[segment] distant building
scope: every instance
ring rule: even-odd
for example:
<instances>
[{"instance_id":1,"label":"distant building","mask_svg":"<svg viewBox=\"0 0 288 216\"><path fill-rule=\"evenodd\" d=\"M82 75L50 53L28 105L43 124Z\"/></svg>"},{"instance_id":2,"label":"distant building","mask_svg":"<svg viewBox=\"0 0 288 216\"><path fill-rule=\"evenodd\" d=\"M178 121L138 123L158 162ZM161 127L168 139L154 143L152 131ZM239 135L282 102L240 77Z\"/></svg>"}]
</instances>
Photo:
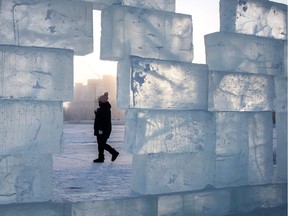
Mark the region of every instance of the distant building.
<instances>
[{"instance_id":1,"label":"distant building","mask_svg":"<svg viewBox=\"0 0 288 216\"><path fill-rule=\"evenodd\" d=\"M76 121L85 120L93 120L95 116L94 111L98 106L98 97L102 95L105 91L109 92L109 102L111 103L112 107L111 111L112 115L112 120L124 120L124 111L116 108L116 77L113 75L104 75L102 79L91 79L87 80L87 85L83 85L82 83L76 83L74 87L74 96L73 101L69 102L64 108L64 120L67 121L72 120Z\"/></svg>"}]
</instances>

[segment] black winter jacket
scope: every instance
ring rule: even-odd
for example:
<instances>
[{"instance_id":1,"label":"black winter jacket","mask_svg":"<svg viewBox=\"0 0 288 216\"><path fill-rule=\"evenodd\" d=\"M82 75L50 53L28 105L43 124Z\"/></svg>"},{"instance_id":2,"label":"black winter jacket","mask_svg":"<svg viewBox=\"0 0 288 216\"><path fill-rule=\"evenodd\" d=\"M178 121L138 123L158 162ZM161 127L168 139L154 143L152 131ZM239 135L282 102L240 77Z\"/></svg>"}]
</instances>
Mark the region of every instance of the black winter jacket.
<instances>
[{"instance_id":1,"label":"black winter jacket","mask_svg":"<svg viewBox=\"0 0 288 216\"><path fill-rule=\"evenodd\" d=\"M94 135L97 136L99 135L99 131L102 131L103 133L102 135L106 137L107 138L109 138L110 135L112 130L111 115L111 104L108 102L104 103L98 105L101 106L96 110L94 111L95 115L94 126Z\"/></svg>"}]
</instances>

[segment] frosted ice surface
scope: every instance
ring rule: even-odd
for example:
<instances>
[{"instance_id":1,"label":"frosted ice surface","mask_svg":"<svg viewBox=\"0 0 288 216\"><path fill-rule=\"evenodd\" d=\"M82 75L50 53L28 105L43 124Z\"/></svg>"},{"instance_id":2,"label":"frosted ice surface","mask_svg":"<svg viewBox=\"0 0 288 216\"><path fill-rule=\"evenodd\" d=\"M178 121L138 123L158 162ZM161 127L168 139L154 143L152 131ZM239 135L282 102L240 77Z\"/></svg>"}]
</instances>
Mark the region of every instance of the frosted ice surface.
<instances>
[{"instance_id":1,"label":"frosted ice surface","mask_svg":"<svg viewBox=\"0 0 288 216\"><path fill-rule=\"evenodd\" d=\"M242 187L236 192L238 193L231 193L231 200L233 200L233 202L231 206L231 211L240 212L248 212L255 209L260 208L266 208L278 206L287 204L287 186L288 185L285 184L281 185L268 185L249 187Z\"/></svg>"},{"instance_id":2,"label":"frosted ice surface","mask_svg":"<svg viewBox=\"0 0 288 216\"><path fill-rule=\"evenodd\" d=\"M287 48L288 48L287 44L287 40L285 40L284 43L284 63L283 70L282 74L287 77L288 75L288 71L287 73L288 68L287 61L288 57L287 56Z\"/></svg>"},{"instance_id":3,"label":"frosted ice surface","mask_svg":"<svg viewBox=\"0 0 288 216\"><path fill-rule=\"evenodd\" d=\"M0 118L2 122L0 125L0 155L29 154L39 154L60 153L60 147L63 130L63 113L62 102L48 102L30 101L0 100Z\"/></svg>"},{"instance_id":4,"label":"frosted ice surface","mask_svg":"<svg viewBox=\"0 0 288 216\"><path fill-rule=\"evenodd\" d=\"M52 155L42 155L39 154L35 155L28 155L0 156L0 204L18 203L31 202L42 202L47 201L51 199L52 187L52 177L53 167Z\"/></svg>"},{"instance_id":5,"label":"frosted ice surface","mask_svg":"<svg viewBox=\"0 0 288 216\"><path fill-rule=\"evenodd\" d=\"M220 0L220 31L229 32L236 32L246 34L268 37L272 37L278 39L286 39L287 35L287 5L274 2L270 1L256 0L248 0L244 1L232 0Z\"/></svg>"},{"instance_id":6,"label":"frosted ice surface","mask_svg":"<svg viewBox=\"0 0 288 216\"><path fill-rule=\"evenodd\" d=\"M287 112L276 112L276 138L277 146L276 150L277 172L277 176L278 180L287 182L287 130Z\"/></svg>"},{"instance_id":7,"label":"frosted ice surface","mask_svg":"<svg viewBox=\"0 0 288 216\"><path fill-rule=\"evenodd\" d=\"M248 142L248 119L249 115L248 113L230 112L215 112L216 132L216 153L215 182L215 186L218 187L236 186L248 184L248 165L249 167L248 159L249 155Z\"/></svg>"},{"instance_id":8,"label":"frosted ice surface","mask_svg":"<svg viewBox=\"0 0 288 216\"><path fill-rule=\"evenodd\" d=\"M233 155L248 154L248 129L247 131L248 124L248 120L249 116L254 114L235 112L215 112L216 136L216 154L225 156L226 155Z\"/></svg>"},{"instance_id":9,"label":"frosted ice surface","mask_svg":"<svg viewBox=\"0 0 288 216\"><path fill-rule=\"evenodd\" d=\"M4 45L0 47L0 98L35 100L56 101L67 101L73 99L73 53L71 50L39 48L33 47L11 46Z\"/></svg>"},{"instance_id":10,"label":"frosted ice surface","mask_svg":"<svg viewBox=\"0 0 288 216\"><path fill-rule=\"evenodd\" d=\"M213 111L270 111L274 110L274 101L275 97L274 80L272 76L260 75L245 74L241 74L221 72L211 71L209 77L208 105L208 110Z\"/></svg>"},{"instance_id":11,"label":"frosted ice surface","mask_svg":"<svg viewBox=\"0 0 288 216\"><path fill-rule=\"evenodd\" d=\"M93 27L92 12L93 8L91 3L77 2L71 2L68 4L62 1L44 2L29 2L16 4L11 1L2 1L0 8L0 25L1 29L0 38L0 44L18 45L25 46L33 46L59 48L70 49L74 50L76 55L85 55L91 53L93 50Z\"/></svg>"},{"instance_id":12,"label":"frosted ice surface","mask_svg":"<svg viewBox=\"0 0 288 216\"><path fill-rule=\"evenodd\" d=\"M73 204L72 207L71 212L73 212L73 216L93 215L110 216L133 215L137 216L138 215L157 215L157 197L143 197L141 198L119 199L105 200L93 202L94 201L86 202L81 202Z\"/></svg>"},{"instance_id":13,"label":"frosted ice surface","mask_svg":"<svg viewBox=\"0 0 288 216\"><path fill-rule=\"evenodd\" d=\"M261 37L239 34L224 32L219 32L205 35L206 63L209 67L210 70L224 71L246 73L260 74L275 75L279 75L283 73L283 64L286 59L284 59L284 44L283 40L279 40Z\"/></svg>"},{"instance_id":14,"label":"frosted ice surface","mask_svg":"<svg viewBox=\"0 0 288 216\"><path fill-rule=\"evenodd\" d=\"M6 216L16 216L20 214L22 215L20 216L34 216L38 215L45 216L63 216L63 208L63 203L59 203L45 202L44 203L40 202L35 202L33 203L25 203L17 204L1 205L0 208L1 215ZM68 208L64 208L65 209L70 209Z\"/></svg>"},{"instance_id":15,"label":"frosted ice surface","mask_svg":"<svg viewBox=\"0 0 288 216\"><path fill-rule=\"evenodd\" d=\"M197 152L201 152L205 151L211 152L215 152L215 126L212 113L203 111L175 111L163 110L159 111L153 110L127 110L126 114L125 133L125 150L130 153L137 154L160 153L174 153Z\"/></svg>"},{"instance_id":16,"label":"frosted ice surface","mask_svg":"<svg viewBox=\"0 0 288 216\"><path fill-rule=\"evenodd\" d=\"M221 216L229 214L230 204L230 191L226 191L222 191L204 192L194 193L190 193L174 194L165 196L165 195L161 196L158 200L158 215L162 216L171 215L184 215L182 216L191 215L206 215Z\"/></svg>"},{"instance_id":17,"label":"frosted ice surface","mask_svg":"<svg viewBox=\"0 0 288 216\"><path fill-rule=\"evenodd\" d=\"M122 4L136 7L140 7L154 9L158 10L175 12L175 1L177 0L122 0Z\"/></svg>"},{"instance_id":18,"label":"frosted ice surface","mask_svg":"<svg viewBox=\"0 0 288 216\"><path fill-rule=\"evenodd\" d=\"M285 77L275 77L275 96L276 94L275 103L275 111L278 112L287 112L287 82L288 84L287 76Z\"/></svg>"},{"instance_id":19,"label":"frosted ice surface","mask_svg":"<svg viewBox=\"0 0 288 216\"><path fill-rule=\"evenodd\" d=\"M98 10L102 10L106 8L107 7L108 7L113 4L122 4L123 0L86 0L84 1L93 3L93 9ZM71 0L74 1L80 1L78 0ZM57 0L60 1L62 0Z\"/></svg>"},{"instance_id":20,"label":"frosted ice surface","mask_svg":"<svg viewBox=\"0 0 288 216\"><path fill-rule=\"evenodd\" d=\"M235 186L251 184L256 184L271 183L273 164L272 158L273 152L272 143L273 145L272 122L272 112L242 112L215 112L216 122L216 155L215 186L220 187Z\"/></svg>"},{"instance_id":21,"label":"frosted ice surface","mask_svg":"<svg viewBox=\"0 0 288 216\"><path fill-rule=\"evenodd\" d=\"M211 192L201 193L195 196L195 215L208 215L219 216L228 215L229 212L230 214L231 204L231 195L229 191L225 191L215 191Z\"/></svg>"},{"instance_id":22,"label":"frosted ice surface","mask_svg":"<svg viewBox=\"0 0 288 216\"><path fill-rule=\"evenodd\" d=\"M177 61L192 62L192 56L193 52L192 47L192 19L190 15L178 14L169 12L139 8L127 6L114 5L102 11L101 16L101 24L102 28L101 37L101 51L100 58L103 60L118 60L128 56L133 55L158 59L173 60Z\"/></svg>"},{"instance_id":23,"label":"frosted ice surface","mask_svg":"<svg viewBox=\"0 0 288 216\"><path fill-rule=\"evenodd\" d=\"M132 190L142 194L157 194L174 192L189 191L201 189L208 185L212 185L213 183L215 160L215 152L203 152L192 153L166 154L157 154L133 155L132 172Z\"/></svg>"},{"instance_id":24,"label":"frosted ice surface","mask_svg":"<svg viewBox=\"0 0 288 216\"><path fill-rule=\"evenodd\" d=\"M150 59L145 59L133 56L128 60L119 61L118 68L117 79L118 83L117 102L118 107L125 108L173 109L186 109L184 110L198 109L207 110L208 87L208 69L207 65L195 64L179 62Z\"/></svg>"},{"instance_id":25,"label":"frosted ice surface","mask_svg":"<svg viewBox=\"0 0 288 216\"><path fill-rule=\"evenodd\" d=\"M248 123L249 145L249 184L266 184L272 182L273 168L273 133L272 112L259 112L249 117Z\"/></svg>"}]
</instances>

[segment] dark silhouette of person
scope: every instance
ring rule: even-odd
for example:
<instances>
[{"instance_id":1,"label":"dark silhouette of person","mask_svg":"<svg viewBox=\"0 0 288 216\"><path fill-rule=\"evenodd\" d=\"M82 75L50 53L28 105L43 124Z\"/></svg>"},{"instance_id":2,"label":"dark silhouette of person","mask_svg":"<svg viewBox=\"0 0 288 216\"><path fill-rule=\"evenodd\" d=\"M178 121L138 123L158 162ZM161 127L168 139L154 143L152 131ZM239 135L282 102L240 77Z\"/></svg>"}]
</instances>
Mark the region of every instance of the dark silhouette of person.
<instances>
[{"instance_id":1,"label":"dark silhouette of person","mask_svg":"<svg viewBox=\"0 0 288 216\"><path fill-rule=\"evenodd\" d=\"M103 163L105 159L104 154L104 150L108 151L112 156L110 161L115 161L119 154L116 150L106 143L110 135L112 130L111 115L111 105L108 101L108 92L105 92L103 95L98 98L99 107L98 109L94 111L95 115L94 126L94 134L97 138L98 148L98 158L92 161L95 163Z\"/></svg>"}]
</instances>

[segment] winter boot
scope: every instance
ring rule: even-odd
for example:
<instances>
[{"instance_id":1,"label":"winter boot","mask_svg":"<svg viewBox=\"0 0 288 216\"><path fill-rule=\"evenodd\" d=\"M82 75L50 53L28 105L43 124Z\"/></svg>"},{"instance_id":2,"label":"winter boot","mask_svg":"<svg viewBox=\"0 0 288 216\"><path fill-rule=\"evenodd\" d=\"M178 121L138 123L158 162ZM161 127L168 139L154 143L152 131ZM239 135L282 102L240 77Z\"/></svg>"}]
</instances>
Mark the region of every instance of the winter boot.
<instances>
[{"instance_id":1,"label":"winter boot","mask_svg":"<svg viewBox=\"0 0 288 216\"><path fill-rule=\"evenodd\" d=\"M96 159L92 161L95 163L103 163L104 161L104 157L102 156L100 156Z\"/></svg>"},{"instance_id":2,"label":"winter boot","mask_svg":"<svg viewBox=\"0 0 288 216\"><path fill-rule=\"evenodd\" d=\"M111 152L110 152L112 155L111 160L112 162L115 161L119 154L119 152L118 152L113 148Z\"/></svg>"}]
</instances>

